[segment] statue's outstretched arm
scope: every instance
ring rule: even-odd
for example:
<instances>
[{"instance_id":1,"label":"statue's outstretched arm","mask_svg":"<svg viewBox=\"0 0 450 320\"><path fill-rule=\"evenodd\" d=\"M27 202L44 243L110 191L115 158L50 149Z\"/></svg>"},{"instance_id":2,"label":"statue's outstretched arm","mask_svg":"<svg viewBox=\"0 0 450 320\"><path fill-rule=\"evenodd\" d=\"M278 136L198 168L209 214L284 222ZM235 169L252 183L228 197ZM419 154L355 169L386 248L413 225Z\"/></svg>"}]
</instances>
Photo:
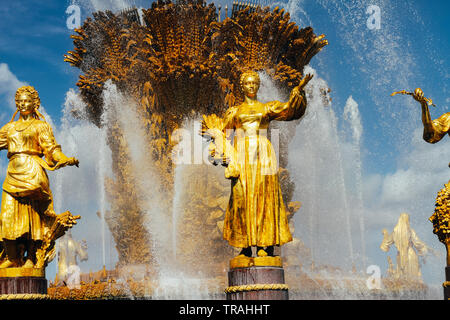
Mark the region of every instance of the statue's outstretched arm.
<instances>
[{"instance_id":1,"label":"statue's outstretched arm","mask_svg":"<svg viewBox=\"0 0 450 320\"><path fill-rule=\"evenodd\" d=\"M307 74L300 82L298 86L292 89L289 99L286 103L282 103L278 101L274 101L267 103L268 109L268 115L270 120L286 121L295 120L301 118L304 114L306 110L307 104L306 95L305 97L304 88L309 81L313 78L313 75Z\"/></svg>"},{"instance_id":2,"label":"statue's outstretched arm","mask_svg":"<svg viewBox=\"0 0 450 320\"><path fill-rule=\"evenodd\" d=\"M435 143L441 140L450 130L450 113L446 113L440 116L438 119L432 120L429 109L429 105L435 106L432 100L428 98L424 97L424 93L420 88L416 88L413 92L408 92L404 90L392 93L391 96L398 94L405 94L413 96L413 98L421 104L422 110L422 122L424 127L423 134L423 139L430 143Z\"/></svg>"},{"instance_id":3,"label":"statue's outstretched arm","mask_svg":"<svg viewBox=\"0 0 450 320\"><path fill-rule=\"evenodd\" d=\"M68 165L68 166L72 166L74 165L78 167L79 165L79 160L74 157L67 157L60 149L56 149L53 153L52 156L55 162L56 162L61 165L58 166L61 167Z\"/></svg>"},{"instance_id":4,"label":"statue's outstretched arm","mask_svg":"<svg viewBox=\"0 0 450 320\"><path fill-rule=\"evenodd\" d=\"M72 166L74 165L78 167L79 163L78 159L71 157L67 157L61 150L61 146L57 144L57 143L54 137L52 129L48 123L43 123L39 128L39 144L44 151L46 161L55 166L55 168L60 168L66 166Z\"/></svg>"},{"instance_id":5,"label":"statue's outstretched arm","mask_svg":"<svg viewBox=\"0 0 450 320\"><path fill-rule=\"evenodd\" d=\"M390 235L386 229L383 229L382 231L383 237L382 244L381 242L380 249L386 252L389 251L390 246L394 243L393 238L391 233Z\"/></svg>"},{"instance_id":6,"label":"statue's outstretched arm","mask_svg":"<svg viewBox=\"0 0 450 320\"><path fill-rule=\"evenodd\" d=\"M445 114L433 121L431 117L429 109L429 105L432 101L424 97L423 91L419 88L417 88L412 96L417 101L421 104L422 112L422 121L424 128L423 135L423 139L430 143L435 143L441 140L448 131L450 126L450 118Z\"/></svg>"}]
</instances>

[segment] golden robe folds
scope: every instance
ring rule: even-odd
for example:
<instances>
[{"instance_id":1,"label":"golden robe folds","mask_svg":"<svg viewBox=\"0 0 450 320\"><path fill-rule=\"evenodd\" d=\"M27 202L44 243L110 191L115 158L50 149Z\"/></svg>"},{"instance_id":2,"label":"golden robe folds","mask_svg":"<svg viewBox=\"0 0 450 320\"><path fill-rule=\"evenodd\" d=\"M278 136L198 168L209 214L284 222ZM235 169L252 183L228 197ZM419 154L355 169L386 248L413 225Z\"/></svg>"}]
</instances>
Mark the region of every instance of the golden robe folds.
<instances>
[{"instance_id":1,"label":"golden robe folds","mask_svg":"<svg viewBox=\"0 0 450 320\"><path fill-rule=\"evenodd\" d=\"M42 240L46 231L47 226L46 219L56 216L53 210L53 201L47 174L44 169L52 165L52 153L56 150L60 151L60 147L56 142L51 127L47 122L35 119L25 128L18 127L18 122L10 122L0 129L0 149L8 149L9 164L3 187L0 220L0 240L6 239L13 240L21 237L34 240ZM45 155L45 162L41 157Z\"/></svg>"},{"instance_id":2,"label":"golden robe folds","mask_svg":"<svg viewBox=\"0 0 450 320\"><path fill-rule=\"evenodd\" d=\"M236 151L236 163L230 163L225 172L226 177L232 180L232 189L224 223L224 239L228 241L231 246L243 248L253 246L263 247L277 245L282 245L292 240L279 182L277 158L272 145L266 136L270 120L292 120L300 118L299 112L300 108L293 108L288 104L275 101L264 104L259 102L252 109L244 106L233 107L228 110L225 119L225 130L235 129L234 147ZM300 103L305 105L306 99L302 93L304 100Z\"/></svg>"}]
</instances>

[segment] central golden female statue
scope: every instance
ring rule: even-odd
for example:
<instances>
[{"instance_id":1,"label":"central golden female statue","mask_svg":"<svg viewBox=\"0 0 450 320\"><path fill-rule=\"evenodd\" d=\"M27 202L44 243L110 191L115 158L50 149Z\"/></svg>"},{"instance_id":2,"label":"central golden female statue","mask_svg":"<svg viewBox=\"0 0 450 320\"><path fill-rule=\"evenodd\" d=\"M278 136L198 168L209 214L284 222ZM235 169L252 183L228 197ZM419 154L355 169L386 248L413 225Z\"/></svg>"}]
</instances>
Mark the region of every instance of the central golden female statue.
<instances>
[{"instance_id":1,"label":"central golden female statue","mask_svg":"<svg viewBox=\"0 0 450 320\"><path fill-rule=\"evenodd\" d=\"M33 87L27 86L18 89L15 98L17 109L11 121L0 129L0 149L7 149L9 162L5 180L3 184L0 219L0 240L4 249L1 253L0 260L0 268L20 267L25 268L43 268L54 252L53 248L55 239L60 236L75 223L79 216L74 217L68 212L58 215L54 212L52 195L46 170L54 170L67 165L79 165L77 158L68 158L62 153L61 148L56 142L50 126L43 118L39 112L40 100L37 92ZM18 111L21 115L17 121L13 121Z\"/></svg>"},{"instance_id":2,"label":"central golden female statue","mask_svg":"<svg viewBox=\"0 0 450 320\"><path fill-rule=\"evenodd\" d=\"M252 71L241 74L240 85L245 98L243 103L228 109L223 120L214 115L204 117L202 132L203 136L210 136L214 142L209 149L215 161L219 160L226 167L225 177L231 180L231 194L224 222L223 233L224 239L228 241L231 246L242 248L240 255L252 257L252 247L257 247L257 256L274 256L274 246L280 246L292 240L292 236L289 229L288 221L279 181L277 158L271 142L267 139L267 131L271 120L286 121L298 119L305 113L307 103L303 88L313 76L308 75L300 82L299 86L293 89L288 102L284 103L277 101L262 103L257 100L257 95L260 84L260 79L258 73ZM234 133L234 142L232 147L229 141L230 133Z\"/></svg>"}]
</instances>

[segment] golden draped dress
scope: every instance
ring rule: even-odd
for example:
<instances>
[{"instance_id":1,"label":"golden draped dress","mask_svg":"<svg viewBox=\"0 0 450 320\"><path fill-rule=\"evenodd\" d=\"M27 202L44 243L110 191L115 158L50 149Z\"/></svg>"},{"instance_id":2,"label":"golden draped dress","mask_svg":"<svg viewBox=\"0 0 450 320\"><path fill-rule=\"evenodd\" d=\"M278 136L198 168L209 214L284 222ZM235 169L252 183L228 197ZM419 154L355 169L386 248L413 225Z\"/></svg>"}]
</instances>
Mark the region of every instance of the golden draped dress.
<instances>
[{"instance_id":1,"label":"golden draped dress","mask_svg":"<svg viewBox=\"0 0 450 320\"><path fill-rule=\"evenodd\" d=\"M441 140L446 134L450 134L450 112L442 114L438 119L432 120L432 122L434 129L433 135L427 139L425 140L430 143L435 143Z\"/></svg>"},{"instance_id":2,"label":"golden draped dress","mask_svg":"<svg viewBox=\"0 0 450 320\"><path fill-rule=\"evenodd\" d=\"M225 177L231 179L231 194L225 217L223 231L224 239L228 241L231 246L242 248L253 246L263 247L284 244L293 240L289 228L286 210L283 200L279 180L277 158L273 147L267 136L267 131L271 120L292 120L300 118L299 110L301 106L291 106L287 103L275 101L264 104L258 101L252 109L243 104L237 107L229 108L225 116L225 132L230 136L230 130L234 132L233 146L236 152L235 163L230 163L225 171ZM300 105L307 103L305 98Z\"/></svg>"},{"instance_id":3,"label":"golden draped dress","mask_svg":"<svg viewBox=\"0 0 450 320\"><path fill-rule=\"evenodd\" d=\"M56 142L50 125L44 121L33 119L27 127L18 121L8 123L0 129L0 149L8 149L7 156L9 160L6 176L3 186L0 219L0 242L5 239L14 240L21 237L33 240L42 240L47 229L50 221L54 219L53 201L47 174L44 168L53 163L52 156L54 152L60 151L60 147ZM45 155L45 161L41 158Z\"/></svg>"}]
</instances>

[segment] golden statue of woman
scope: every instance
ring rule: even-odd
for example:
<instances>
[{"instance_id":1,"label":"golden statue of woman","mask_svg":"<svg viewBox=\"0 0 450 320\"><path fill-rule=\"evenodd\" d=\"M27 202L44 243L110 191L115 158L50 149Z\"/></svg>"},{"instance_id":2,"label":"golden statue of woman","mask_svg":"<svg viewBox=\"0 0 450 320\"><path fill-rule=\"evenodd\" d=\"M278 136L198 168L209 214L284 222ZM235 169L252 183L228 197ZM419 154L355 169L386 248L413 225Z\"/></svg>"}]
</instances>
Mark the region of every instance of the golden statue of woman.
<instances>
[{"instance_id":1,"label":"golden statue of woman","mask_svg":"<svg viewBox=\"0 0 450 320\"><path fill-rule=\"evenodd\" d=\"M25 86L18 89L15 96L17 109L10 122L0 129L0 149L6 149L9 162L5 180L3 184L0 218L0 240L3 246L3 250L0 256L0 268L18 267L29 268L42 268L50 257L47 250L51 250L55 239L63 234L67 228L71 227L80 216L73 217L69 212L59 215L54 212L53 205L53 199L46 170L54 170L67 165L73 165L78 166L79 162L76 158L69 158L62 153L60 145L56 144L52 129L38 110L40 103L38 92L32 86ZM14 121L15 115L20 112L19 120Z\"/></svg>"},{"instance_id":2,"label":"golden statue of woman","mask_svg":"<svg viewBox=\"0 0 450 320\"><path fill-rule=\"evenodd\" d=\"M272 120L285 121L299 119L305 112L307 103L303 88L313 76L307 75L292 91L288 102L284 103L277 101L262 103L256 99L260 84L260 79L258 73L251 71L243 73L240 79L241 89L245 97L243 103L228 109L223 120L214 115L204 117L202 134L211 137L214 141L210 149L213 159L221 161L226 166L225 177L231 180L231 194L224 221L223 232L224 239L228 241L231 246L242 248L240 255L252 257L252 247L257 247L258 256L274 256L274 246L280 246L292 240L292 236L289 229L286 211L282 196L279 180L277 158L272 145L267 136L268 125ZM233 145L229 144L230 133L234 133Z\"/></svg>"},{"instance_id":3,"label":"golden statue of woman","mask_svg":"<svg viewBox=\"0 0 450 320\"><path fill-rule=\"evenodd\" d=\"M396 270L393 272L395 277L421 281L422 274L420 269L419 256L425 256L430 249L417 235L414 229L411 228L409 214L405 213L402 213L399 218L397 223L392 233L390 235L385 228L383 231L384 236L380 247L383 251L388 252L391 245L395 246L397 250L397 263Z\"/></svg>"},{"instance_id":4,"label":"golden statue of woman","mask_svg":"<svg viewBox=\"0 0 450 320\"><path fill-rule=\"evenodd\" d=\"M411 95L414 99L420 103L422 111L423 135L424 140L429 143L438 143L444 136L450 132L450 112L444 113L436 119L432 120L429 109L429 105L434 105L432 100L425 97L423 92L420 88L416 88L413 92L408 92L404 90L392 93L392 96L399 93L404 94ZM450 180L439 193L436 199L435 210L433 214L429 219L433 224L433 231L441 242L446 245L447 255L447 266L450 267L450 194Z\"/></svg>"}]
</instances>

